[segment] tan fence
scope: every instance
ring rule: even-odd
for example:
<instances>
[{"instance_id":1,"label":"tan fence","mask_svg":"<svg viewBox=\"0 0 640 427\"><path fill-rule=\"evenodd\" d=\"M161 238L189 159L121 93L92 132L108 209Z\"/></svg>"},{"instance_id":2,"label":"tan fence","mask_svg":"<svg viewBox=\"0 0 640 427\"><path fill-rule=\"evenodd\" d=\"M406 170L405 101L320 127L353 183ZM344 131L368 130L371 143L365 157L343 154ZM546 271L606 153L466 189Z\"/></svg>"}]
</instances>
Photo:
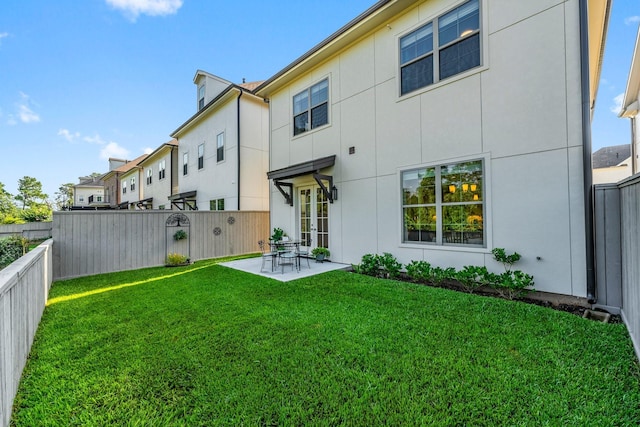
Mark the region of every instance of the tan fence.
<instances>
[{"instance_id":1,"label":"tan fence","mask_svg":"<svg viewBox=\"0 0 640 427\"><path fill-rule=\"evenodd\" d=\"M52 240L48 240L11 264L0 272L0 426L4 427L9 425L13 401L15 397L22 373L44 309L52 279Z\"/></svg>"},{"instance_id":2,"label":"tan fence","mask_svg":"<svg viewBox=\"0 0 640 427\"><path fill-rule=\"evenodd\" d=\"M168 252L175 252L188 256L193 261L204 259L255 252L260 250L256 242L269 236L269 213L265 211L71 211L67 212L54 212L53 220L54 258L54 280L124 270L163 265ZM176 241L173 237L178 228L187 232L187 239Z\"/></svg>"},{"instance_id":3,"label":"tan fence","mask_svg":"<svg viewBox=\"0 0 640 427\"><path fill-rule=\"evenodd\" d=\"M0 224L0 238L9 237L13 235L18 235L32 240L35 239L45 239L52 236L52 229L53 225L52 222L31 222L33 223L19 224Z\"/></svg>"}]
</instances>

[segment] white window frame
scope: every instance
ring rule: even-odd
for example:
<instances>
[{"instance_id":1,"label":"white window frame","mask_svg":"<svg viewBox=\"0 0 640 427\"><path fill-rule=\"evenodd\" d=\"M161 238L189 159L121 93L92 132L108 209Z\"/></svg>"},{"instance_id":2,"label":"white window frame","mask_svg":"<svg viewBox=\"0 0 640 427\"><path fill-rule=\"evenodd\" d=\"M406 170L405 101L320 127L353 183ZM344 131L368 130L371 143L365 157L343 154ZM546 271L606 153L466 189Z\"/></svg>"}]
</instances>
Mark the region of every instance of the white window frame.
<instances>
[{"instance_id":1,"label":"white window frame","mask_svg":"<svg viewBox=\"0 0 640 427\"><path fill-rule=\"evenodd\" d=\"M222 132L216 135L216 157L217 163L223 162L225 159L225 134L226 133Z\"/></svg>"},{"instance_id":2,"label":"white window frame","mask_svg":"<svg viewBox=\"0 0 640 427\"><path fill-rule=\"evenodd\" d=\"M183 165L182 163L183 169L183 176L186 176L188 173L188 152L184 152L183 155Z\"/></svg>"},{"instance_id":3,"label":"white window frame","mask_svg":"<svg viewBox=\"0 0 640 427\"><path fill-rule=\"evenodd\" d=\"M198 170L200 170L204 168L204 156L205 144L203 143L198 145Z\"/></svg>"},{"instance_id":4,"label":"white window frame","mask_svg":"<svg viewBox=\"0 0 640 427\"><path fill-rule=\"evenodd\" d=\"M126 194L127 190L127 182L128 181L124 180L122 182L122 194Z\"/></svg>"},{"instance_id":5,"label":"white window frame","mask_svg":"<svg viewBox=\"0 0 640 427\"><path fill-rule=\"evenodd\" d=\"M400 97L409 96L419 92L439 86L441 82L445 82L479 72L486 68L487 59L485 55L487 40L486 40L484 4L484 0L476 0L478 3L478 28L468 33L465 32L455 39L448 42L442 46L439 46L439 22L441 18L470 2L474 0L466 0L443 12L428 21L424 21L418 26L399 36L397 44L398 52L397 56L398 60L398 92ZM444 78L440 78L440 53L444 50L452 46L477 36L479 39L479 59L480 63L467 69L450 75ZM432 65L433 81L425 85L403 92L403 85L402 74L403 68L427 58L432 55ZM412 35L429 26L430 24L432 28L432 49L422 54L403 63L402 58L402 48L401 46L403 39Z\"/></svg>"},{"instance_id":6,"label":"white window frame","mask_svg":"<svg viewBox=\"0 0 640 427\"><path fill-rule=\"evenodd\" d=\"M158 164L158 166L159 180L163 180L166 176L166 160L162 159Z\"/></svg>"},{"instance_id":7,"label":"white window frame","mask_svg":"<svg viewBox=\"0 0 640 427\"><path fill-rule=\"evenodd\" d=\"M146 183L147 185L151 185L152 183L153 176L153 172L151 167L150 166L147 170Z\"/></svg>"},{"instance_id":8,"label":"white window frame","mask_svg":"<svg viewBox=\"0 0 640 427\"><path fill-rule=\"evenodd\" d=\"M204 104L205 96L205 85L203 82L198 88L198 94L197 92L198 98L198 111L202 109L204 107L205 103Z\"/></svg>"},{"instance_id":9,"label":"white window frame","mask_svg":"<svg viewBox=\"0 0 640 427\"><path fill-rule=\"evenodd\" d=\"M135 191L136 187L136 181L135 177L131 177L130 182L130 187L131 191Z\"/></svg>"}]
</instances>

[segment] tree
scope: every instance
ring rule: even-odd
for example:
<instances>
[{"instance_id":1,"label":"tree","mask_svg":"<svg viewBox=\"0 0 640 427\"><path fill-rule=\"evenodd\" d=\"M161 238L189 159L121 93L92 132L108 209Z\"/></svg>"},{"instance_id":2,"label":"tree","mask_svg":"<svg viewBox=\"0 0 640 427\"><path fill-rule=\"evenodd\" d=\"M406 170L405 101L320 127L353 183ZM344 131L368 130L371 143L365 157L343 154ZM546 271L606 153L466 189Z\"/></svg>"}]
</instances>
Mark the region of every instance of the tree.
<instances>
[{"instance_id":1,"label":"tree","mask_svg":"<svg viewBox=\"0 0 640 427\"><path fill-rule=\"evenodd\" d=\"M13 202L13 196L8 192L4 189L4 184L0 182L0 214L7 214L12 212L15 210L15 206Z\"/></svg>"},{"instance_id":2,"label":"tree","mask_svg":"<svg viewBox=\"0 0 640 427\"><path fill-rule=\"evenodd\" d=\"M65 183L60 186L58 190L55 194L56 198L55 197L56 209L59 210L63 210L67 209L73 205L73 191L74 183Z\"/></svg>"},{"instance_id":3,"label":"tree","mask_svg":"<svg viewBox=\"0 0 640 427\"><path fill-rule=\"evenodd\" d=\"M15 196L15 199L22 202L22 208L23 210L29 207L33 207L47 204L48 195L42 192L42 183L33 177L25 176L18 180L18 195Z\"/></svg>"}]
</instances>

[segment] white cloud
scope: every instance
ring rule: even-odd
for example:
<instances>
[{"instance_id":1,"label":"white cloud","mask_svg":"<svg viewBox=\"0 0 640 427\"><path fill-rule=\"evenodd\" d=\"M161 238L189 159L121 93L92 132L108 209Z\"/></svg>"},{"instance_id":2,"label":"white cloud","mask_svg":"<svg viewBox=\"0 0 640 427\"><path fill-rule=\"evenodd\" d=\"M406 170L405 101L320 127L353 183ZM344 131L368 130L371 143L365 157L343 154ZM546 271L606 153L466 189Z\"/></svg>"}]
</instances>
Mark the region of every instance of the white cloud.
<instances>
[{"instance_id":1,"label":"white cloud","mask_svg":"<svg viewBox=\"0 0 640 427\"><path fill-rule=\"evenodd\" d=\"M626 18L625 17L624 23L625 21L625 25L629 25L634 24L640 22L640 16L631 16Z\"/></svg>"},{"instance_id":2,"label":"white cloud","mask_svg":"<svg viewBox=\"0 0 640 427\"><path fill-rule=\"evenodd\" d=\"M40 122L40 116L34 112L25 104L20 104L22 105L18 105L18 110L19 108L18 115L22 122L27 124Z\"/></svg>"},{"instance_id":3,"label":"white cloud","mask_svg":"<svg viewBox=\"0 0 640 427\"><path fill-rule=\"evenodd\" d=\"M62 136L70 142L73 142L73 140L79 138L81 133L77 132L73 133L71 132L67 129L61 129L58 132L58 136Z\"/></svg>"},{"instance_id":4,"label":"white cloud","mask_svg":"<svg viewBox=\"0 0 640 427\"><path fill-rule=\"evenodd\" d=\"M613 99L614 104L610 106L610 111L617 115L621 112L622 108L622 104L624 99L624 93L622 93L618 95Z\"/></svg>"},{"instance_id":5,"label":"white cloud","mask_svg":"<svg viewBox=\"0 0 640 427\"><path fill-rule=\"evenodd\" d=\"M94 144L103 145L107 144L107 141L103 140L97 133L95 136L91 137L85 137L82 139L86 142Z\"/></svg>"},{"instance_id":6,"label":"white cloud","mask_svg":"<svg viewBox=\"0 0 640 427\"><path fill-rule=\"evenodd\" d=\"M143 153L146 154L151 154L154 150L152 148L148 147L146 148L144 148Z\"/></svg>"},{"instance_id":7,"label":"white cloud","mask_svg":"<svg viewBox=\"0 0 640 427\"><path fill-rule=\"evenodd\" d=\"M121 146L115 142L109 142L100 152L100 158L103 160L107 160L110 158L128 158L130 154L129 150Z\"/></svg>"},{"instance_id":8,"label":"white cloud","mask_svg":"<svg viewBox=\"0 0 640 427\"><path fill-rule=\"evenodd\" d=\"M175 14L182 5L184 0L106 0L107 4L116 9L123 11L126 17L133 22L135 22L138 16L142 14L153 16L161 16Z\"/></svg>"},{"instance_id":9,"label":"white cloud","mask_svg":"<svg viewBox=\"0 0 640 427\"><path fill-rule=\"evenodd\" d=\"M10 34L6 32L2 32L1 34L0 32L0 46L2 43L2 39L9 37Z\"/></svg>"}]
</instances>

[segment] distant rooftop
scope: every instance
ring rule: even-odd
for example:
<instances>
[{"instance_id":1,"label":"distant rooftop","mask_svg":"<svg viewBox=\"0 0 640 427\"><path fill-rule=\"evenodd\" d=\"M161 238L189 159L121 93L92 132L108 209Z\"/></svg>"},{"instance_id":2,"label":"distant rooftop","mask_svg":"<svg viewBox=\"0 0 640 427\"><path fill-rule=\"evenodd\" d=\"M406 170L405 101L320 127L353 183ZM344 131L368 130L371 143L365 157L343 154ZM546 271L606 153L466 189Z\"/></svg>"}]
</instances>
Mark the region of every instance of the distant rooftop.
<instances>
[{"instance_id":1,"label":"distant rooftop","mask_svg":"<svg viewBox=\"0 0 640 427\"><path fill-rule=\"evenodd\" d=\"M598 150L592 154L592 165L593 169L597 169L618 166L631 156L631 148L629 144L624 145L620 145L605 147Z\"/></svg>"}]
</instances>

